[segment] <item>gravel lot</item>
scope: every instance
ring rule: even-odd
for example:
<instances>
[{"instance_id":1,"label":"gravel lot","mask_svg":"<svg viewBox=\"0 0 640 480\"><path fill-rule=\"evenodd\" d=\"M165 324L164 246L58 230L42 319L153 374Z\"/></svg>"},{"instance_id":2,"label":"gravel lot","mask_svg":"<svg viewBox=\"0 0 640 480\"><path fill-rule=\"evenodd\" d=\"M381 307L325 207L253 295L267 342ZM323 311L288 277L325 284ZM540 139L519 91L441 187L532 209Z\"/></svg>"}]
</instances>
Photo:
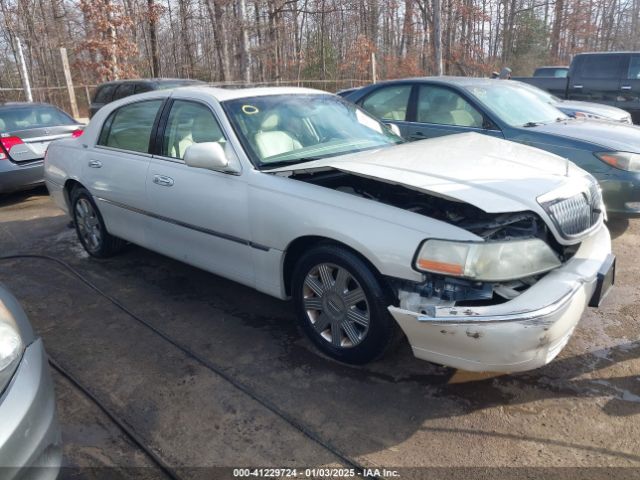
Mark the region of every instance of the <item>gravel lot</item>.
<instances>
[{"instance_id":1,"label":"gravel lot","mask_svg":"<svg viewBox=\"0 0 640 480\"><path fill-rule=\"evenodd\" d=\"M402 478L501 478L558 476L565 478L640 478L640 255L640 220L611 222L618 262L617 285L600 310L588 310L568 346L552 364L532 372L514 375L476 375L433 365L413 358L406 344L379 362L363 367L343 366L319 355L296 328L290 305L132 245L119 256L103 261L87 258L66 218L50 201L44 189L0 198L0 254L39 253L62 259L166 338L135 320L56 263L35 259L0 262L0 278L19 298L52 357L140 438L142 442L183 478L231 478L232 470L212 467L297 467L299 476L304 467L343 466L345 461L336 452L364 467L397 470ZM55 373L58 407L62 425L66 467L61 478L96 478L106 473L127 478L159 478L164 473L98 406L67 379ZM299 430L301 425L315 440Z\"/></svg>"}]
</instances>

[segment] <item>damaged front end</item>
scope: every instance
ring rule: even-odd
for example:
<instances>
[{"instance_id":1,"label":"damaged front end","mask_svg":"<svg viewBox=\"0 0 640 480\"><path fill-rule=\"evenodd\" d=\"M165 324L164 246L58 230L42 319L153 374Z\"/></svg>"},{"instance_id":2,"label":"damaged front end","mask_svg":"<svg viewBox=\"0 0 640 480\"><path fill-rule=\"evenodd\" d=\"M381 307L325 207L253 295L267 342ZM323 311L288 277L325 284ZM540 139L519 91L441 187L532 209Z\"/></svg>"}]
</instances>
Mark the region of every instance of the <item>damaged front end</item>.
<instances>
[{"instance_id":1,"label":"damaged front end","mask_svg":"<svg viewBox=\"0 0 640 480\"><path fill-rule=\"evenodd\" d=\"M389 205L455 226L476 235L479 240L476 245L493 245L496 249L500 245L512 245L516 247L515 257L520 255L520 249L533 244L539 250L545 249L543 269L525 265L519 272L511 272L504 268L504 261L497 268L508 275L495 275L491 278L470 278L463 265L454 265L453 259L447 262L438 257L423 269L419 263L419 258L414 259L414 268L422 273L423 281L419 283L399 279L389 278L389 282L396 294L401 308L421 313L427 313L431 306L474 305L498 304L511 300L533 285L547 272L569 260L579 248L579 244L567 245L560 244L540 216L532 211L489 213L471 204L399 185L387 183L383 180L331 169L316 171L286 172L290 178ZM421 249L432 246L439 242L446 245L447 240L429 239L419 248L415 257L419 257ZM501 260L494 254L484 259L485 263ZM472 243L463 244L458 248L475 248ZM454 249L456 242L450 242ZM477 251L471 253L477 256Z\"/></svg>"},{"instance_id":2,"label":"damaged front end","mask_svg":"<svg viewBox=\"0 0 640 480\"><path fill-rule=\"evenodd\" d=\"M389 311L405 333L417 358L471 371L517 372L537 368L551 361L567 343L587 305L597 305L613 282L615 271L615 259L611 253L610 236L605 226L601 225L596 232L570 248L560 248L554 251L558 260L558 265L539 274L508 280L489 282L425 272L423 282L389 279L398 296L398 305L389 306Z\"/></svg>"},{"instance_id":3,"label":"damaged front end","mask_svg":"<svg viewBox=\"0 0 640 480\"><path fill-rule=\"evenodd\" d=\"M448 238L426 238L416 249L412 267L422 275L420 281L386 277L396 296L397 303L387 308L405 333L417 358L471 371L521 371L536 368L550 362L568 341L585 308L611 284L615 265L608 231L594 207L603 208L595 193L586 192L584 202L572 190L566 200L560 200L551 216L546 196L554 196L553 191L541 197L538 211L529 210L491 213L458 199L381 180L330 169L319 172L294 172L292 178L383 203L452 225L473 234L478 240L460 241ZM576 226L587 228L582 234L573 234ZM571 232L569 239L563 232Z\"/></svg>"},{"instance_id":4,"label":"damaged front end","mask_svg":"<svg viewBox=\"0 0 640 480\"><path fill-rule=\"evenodd\" d=\"M490 147L491 155L479 154L434 140L397 148L390 155L384 152L365 152L345 158L317 160L293 169L284 168L273 173L391 206L425 217L424 227L417 227L414 216L406 221L425 236L417 243L411 263L414 275L387 275L386 279L398 300L387 308L406 335L416 357L457 368L476 371L519 371L532 369L550 362L567 342L587 305L597 305L612 283L615 270L609 233L603 222L605 210L596 180L584 172L554 157L542 156L538 165L532 158L539 154L531 150L513 152L503 162L499 149L519 148L507 143L488 141L480 136L458 136L458 140L484 148ZM460 153L459 164L450 159L456 152ZM351 204L366 207L361 201Z\"/></svg>"}]
</instances>

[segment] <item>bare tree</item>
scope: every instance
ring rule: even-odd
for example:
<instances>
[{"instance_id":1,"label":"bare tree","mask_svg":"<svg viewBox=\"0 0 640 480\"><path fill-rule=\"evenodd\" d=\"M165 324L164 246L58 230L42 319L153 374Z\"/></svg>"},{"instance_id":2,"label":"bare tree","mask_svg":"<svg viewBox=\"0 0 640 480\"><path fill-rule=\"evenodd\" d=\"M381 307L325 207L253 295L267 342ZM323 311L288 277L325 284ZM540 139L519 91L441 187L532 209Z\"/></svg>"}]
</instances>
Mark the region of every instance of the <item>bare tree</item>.
<instances>
[{"instance_id":1,"label":"bare tree","mask_svg":"<svg viewBox=\"0 0 640 480\"><path fill-rule=\"evenodd\" d=\"M439 76L443 74L442 38L441 21L442 8L441 7L441 0L433 0L433 34L434 56L435 69L434 73Z\"/></svg>"},{"instance_id":2,"label":"bare tree","mask_svg":"<svg viewBox=\"0 0 640 480\"><path fill-rule=\"evenodd\" d=\"M567 61L571 55L584 50L640 49L640 0L150 0L0 0L0 87L16 87L22 84L15 53L15 39L18 35L23 42L25 61L36 98L57 102L54 87L64 86L58 47L68 48L74 84L93 84L107 79L141 76L189 76L217 82L285 82L336 89L371 81L371 56L375 53L377 74L381 78L450 73L469 75L485 75L508 64L516 74L529 74L533 66L552 61Z\"/></svg>"}]
</instances>

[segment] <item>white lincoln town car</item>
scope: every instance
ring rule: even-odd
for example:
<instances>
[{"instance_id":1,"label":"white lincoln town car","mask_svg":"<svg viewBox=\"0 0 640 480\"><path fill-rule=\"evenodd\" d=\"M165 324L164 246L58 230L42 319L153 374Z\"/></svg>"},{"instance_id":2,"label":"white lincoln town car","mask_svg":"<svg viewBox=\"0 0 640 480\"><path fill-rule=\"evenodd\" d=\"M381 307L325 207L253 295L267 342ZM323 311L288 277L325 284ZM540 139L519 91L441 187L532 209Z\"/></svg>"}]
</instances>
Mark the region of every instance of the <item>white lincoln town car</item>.
<instances>
[{"instance_id":1,"label":"white lincoln town car","mask_svg":"<svg viewBox=\"0 0 640 480\"><path fill-rule=\"evenodd\" d=\"M298 88L218 89L207 87L189 87L126 97L99 110L81 137L57 141L49 147L45 161L45 179L52 197L73 219L79 240L90 255L107 258L129 241L282 299L292 298L301 327L322 352L342 362L361 364L377 358L404 332L416 357L453 367L478 371L523 371L549 363L565 345L587 306L597 306L613 284L615 265L600 190L592 176L566 160L536 149L474 133L408 143L356 106L325 92Z\"/></svg>"}]
</instances>

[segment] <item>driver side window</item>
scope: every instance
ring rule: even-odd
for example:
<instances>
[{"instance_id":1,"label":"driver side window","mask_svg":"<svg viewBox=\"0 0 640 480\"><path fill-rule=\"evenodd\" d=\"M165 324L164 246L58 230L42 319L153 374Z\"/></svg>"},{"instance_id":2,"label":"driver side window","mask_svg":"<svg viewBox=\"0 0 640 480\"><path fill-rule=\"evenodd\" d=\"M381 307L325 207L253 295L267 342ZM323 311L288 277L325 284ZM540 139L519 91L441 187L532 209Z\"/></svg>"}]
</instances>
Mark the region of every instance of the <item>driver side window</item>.
<instances>
[{"instance_id":1,"label":"driver side window","mask_svg":"<svg viewBox=\"0 0 640 480\"><path fill-rule=\"evenodd\" d=\"M224 147L226 140L218 123L210 109L206 106L192 101L176 100L171 107L163 137L161 155L182 160L187 149L191 144L207 142L218 142Z\"/></svg>"}]
</instances>

